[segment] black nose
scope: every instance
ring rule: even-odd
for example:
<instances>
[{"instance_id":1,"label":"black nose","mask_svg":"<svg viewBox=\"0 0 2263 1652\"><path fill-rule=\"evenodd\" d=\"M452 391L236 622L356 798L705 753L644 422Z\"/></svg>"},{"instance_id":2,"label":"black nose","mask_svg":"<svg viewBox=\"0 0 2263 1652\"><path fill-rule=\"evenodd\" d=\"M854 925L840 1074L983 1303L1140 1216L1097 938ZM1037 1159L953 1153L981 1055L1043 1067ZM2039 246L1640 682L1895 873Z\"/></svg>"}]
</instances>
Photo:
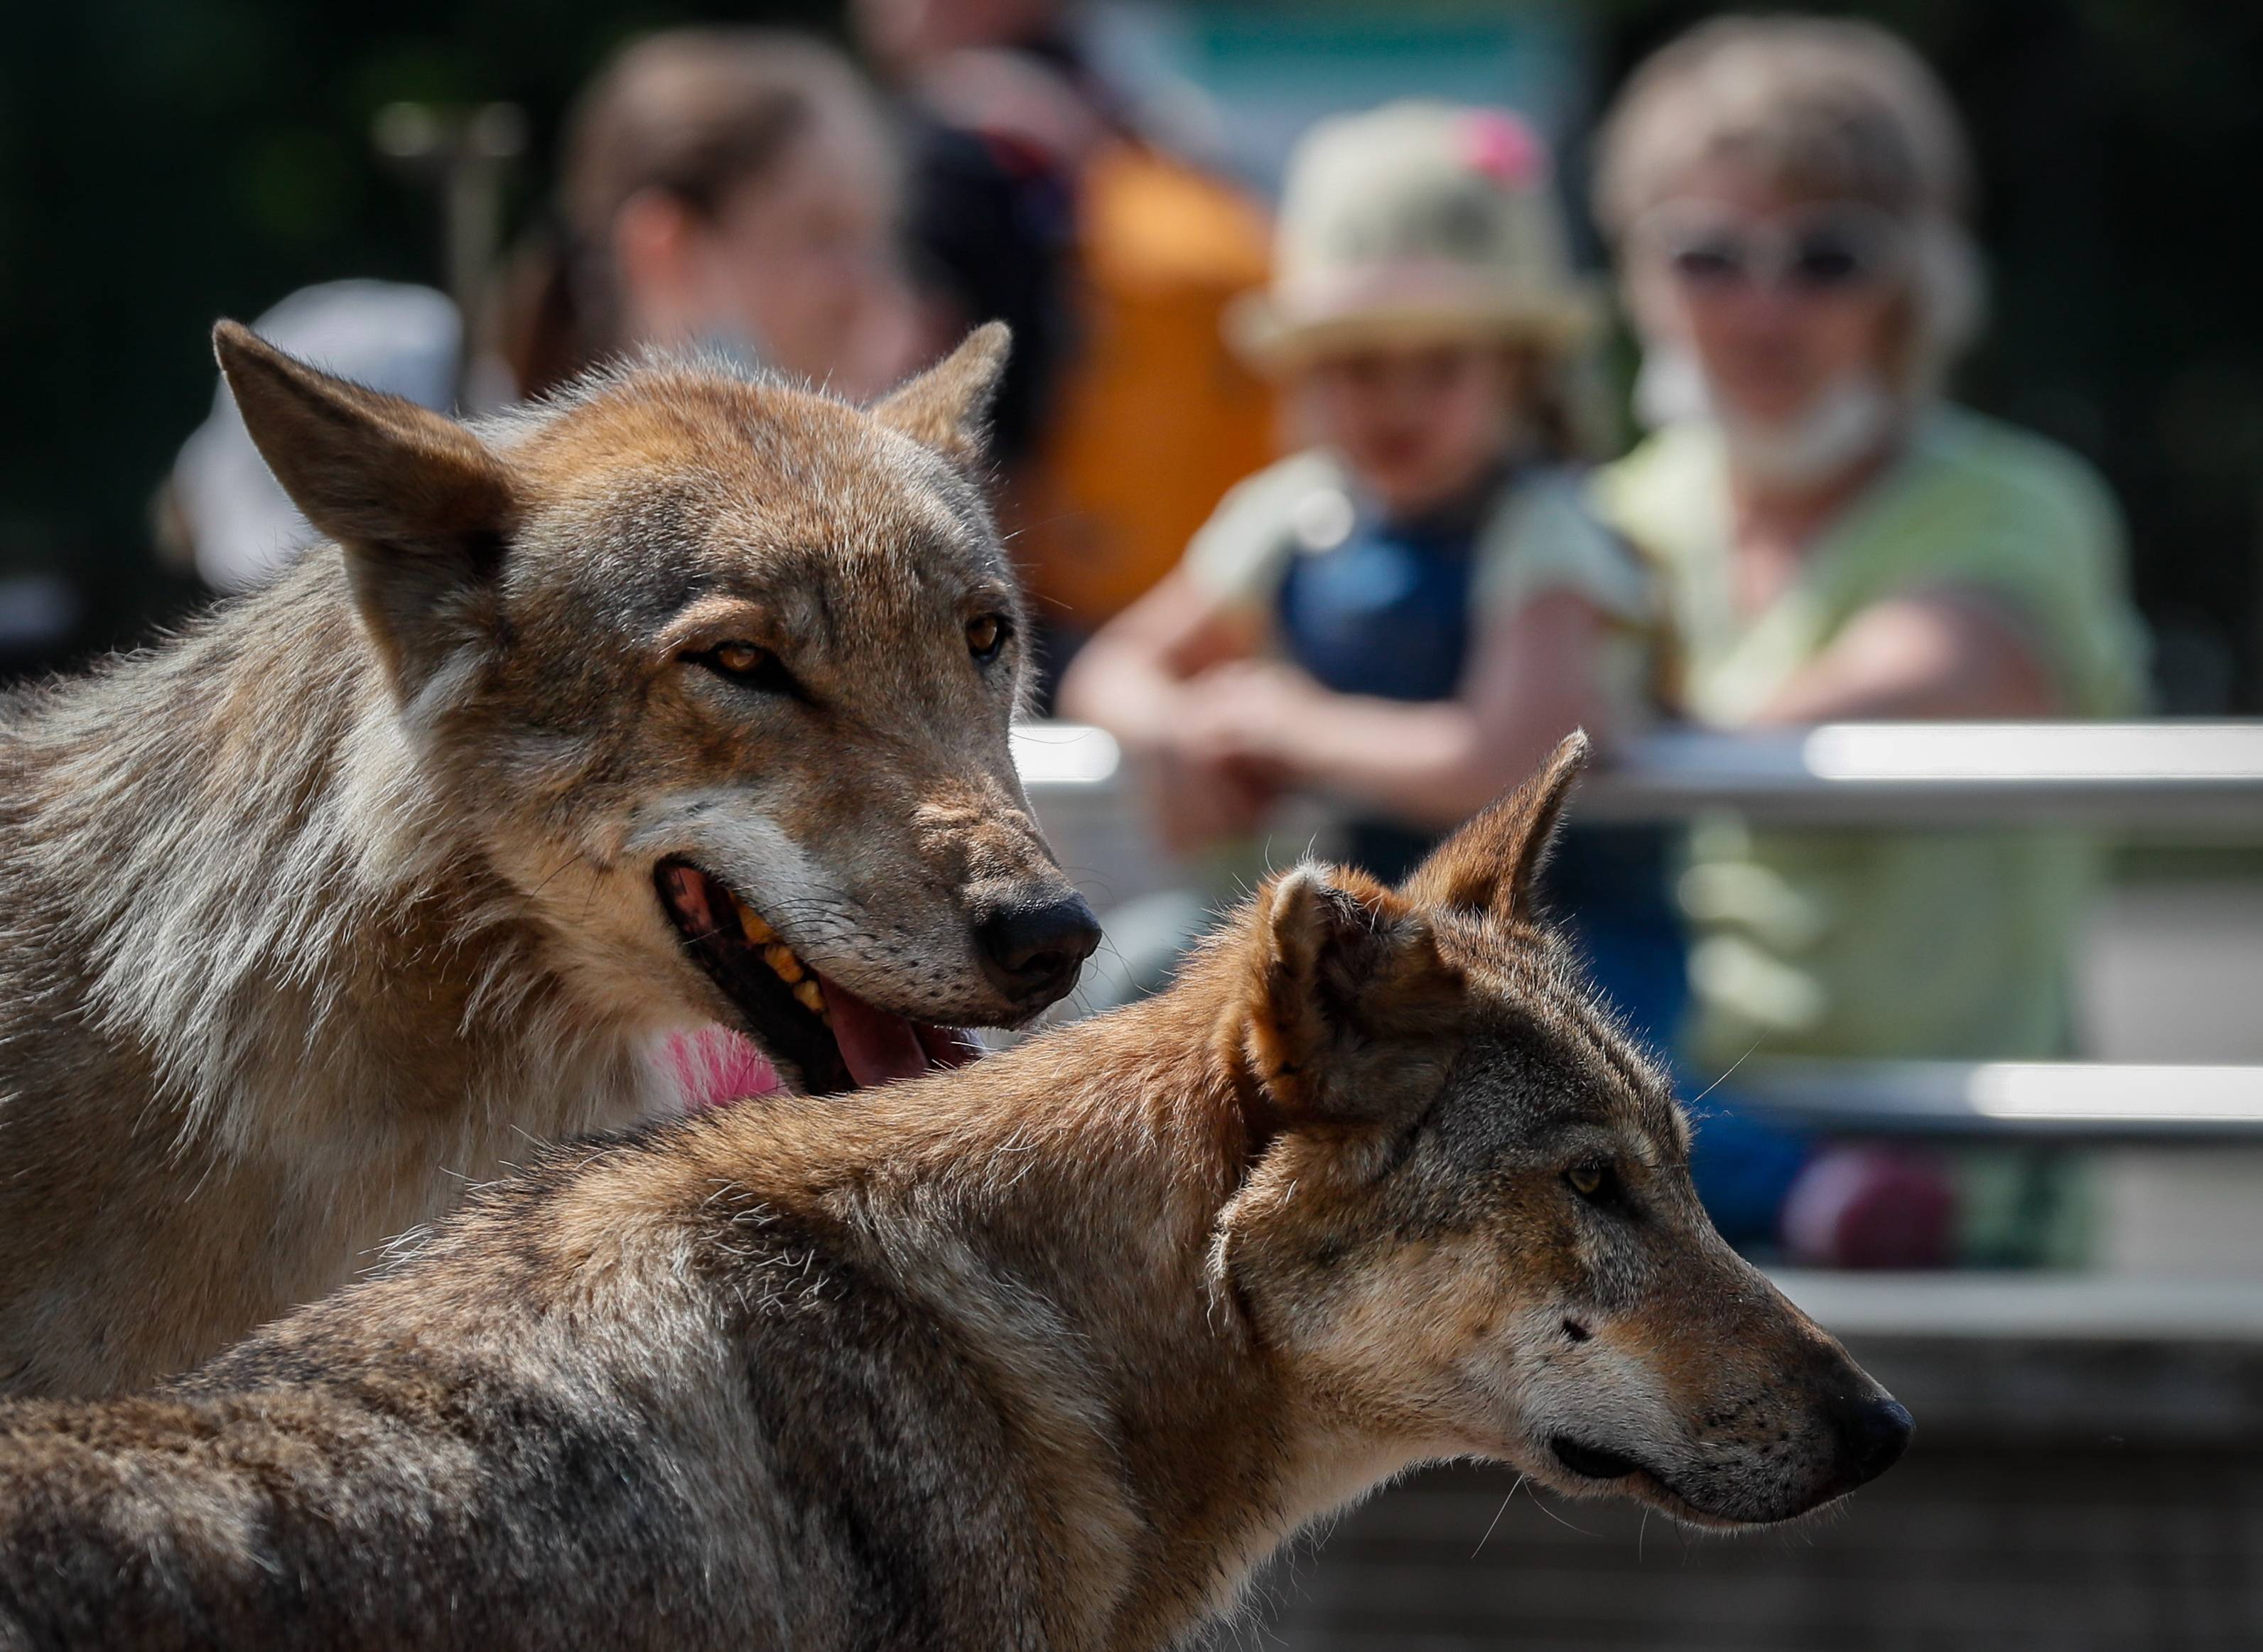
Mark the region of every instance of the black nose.
<instances>
[{"instance_id":1,"label":"black nose","mask_svg":"<svg viewBox=\"0 0 2263 1652\"><path fill-rule=\"evenodd\" d=\"M999 989L1033 1009L1052 1003L1074 988L1083 963L1101 943L1101 931L1094 913L1082 896L1073 894L1053 902L1002 907L976 924L976 938L985 971Z\"/></svg>"},{"instance_id":2,"label":"black nose","mask_svg":"<svg viewBox=\"0 0 2263 1652\"><path fill-rule=\"evenodd\" d=\"M1913 1422L1907 1409L1890 1396L1882 1394L1859 1397L1839 1408L1838 1424L1844 1461L1854 1485L1864 1483L1884 1473L1903 1455L1913 1434Z\"/></svg>"}]
</instances>

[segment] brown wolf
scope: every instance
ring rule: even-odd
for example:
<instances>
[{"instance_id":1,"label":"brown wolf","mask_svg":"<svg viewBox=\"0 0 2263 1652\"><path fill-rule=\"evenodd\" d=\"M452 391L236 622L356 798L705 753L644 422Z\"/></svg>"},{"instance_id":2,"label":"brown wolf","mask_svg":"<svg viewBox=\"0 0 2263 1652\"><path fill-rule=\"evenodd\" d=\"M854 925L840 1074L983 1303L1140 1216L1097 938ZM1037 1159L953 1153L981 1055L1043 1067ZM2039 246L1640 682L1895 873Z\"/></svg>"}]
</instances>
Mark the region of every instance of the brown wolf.
<instances>
[{"instance_id":1,"label":"brown wolf","mask_svg":"<svg viewBox=\"0 0 2263 1652\"><path fill-rule=\"evenodd\" d=\"M1579 756L1572 747L1541 780L1452 839L1400 890L1308 866L1270 882L1166 996L957 1070L835 1101L742 1107L553 1153L538 1171L487 1190L396 1272L294 1315L151 1397L0 1408L0 1647L871 1648L1012 1648L1090 1652L1182 1644L1292 1530L1420 1460L1502 1460L1569 1495L1621 1489L1684 1519L1730 1527L1799 1516L1883 1471L1907 1441L1908 1416L1711 1231L1688 1180L1686 1133L1661 1075L1626 1043L1526 910L1530 872Z\"/></svg>"},{"instance_id":2,"label":"brown wolf","mask_svg":"<svg viewBox=\"0 0 2263 1652\"><path fill-rule=\"evenodd\" d=\"M186 1366L349 1279L375 1245L455 1206L463 1187L553 1137L628 1124L679 1105L652 1052L670 1030L720 1021L741 1026L810 1092L909 1073L965 1052L952 1026L1019 1022L1066 991L1098 933L1034 827L1009 755L1009 722L1023 670L1017 593L978 487L976 438L1006 344L995 327L871 410L700 366L649 364L479 431L318 373L226 324L217 351L255 440L329 545L170 645L30 697L0 740L0 1390L88 1394L135 1386Z\"/></svg>"}]
</instances>

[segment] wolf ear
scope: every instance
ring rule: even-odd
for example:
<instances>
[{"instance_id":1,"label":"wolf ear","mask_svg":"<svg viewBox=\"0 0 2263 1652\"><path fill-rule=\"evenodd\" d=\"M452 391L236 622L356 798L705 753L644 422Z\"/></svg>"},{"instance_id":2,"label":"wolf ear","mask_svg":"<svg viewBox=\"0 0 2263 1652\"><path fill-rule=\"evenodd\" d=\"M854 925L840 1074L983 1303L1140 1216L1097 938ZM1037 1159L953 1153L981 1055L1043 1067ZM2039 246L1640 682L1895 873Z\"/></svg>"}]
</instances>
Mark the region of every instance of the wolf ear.
<instances>
[{"instance_id":1,"label":"wolf ear","mask_svg":"<svg viewBox=\"0 0 2263 1652\"><path fill-rule=\"evenodd\" d=\"M1246 1062L1264 1104L1259 1135L1298 1121L1373 1119L1393 1115L1406 1095L1427 1095L1437 1076L1408 1042L1446 1025L1455 997L1456 976L1439 956L1429 923L1402 897L1360 876L1305 864L1280 875L1261 892L1248 961L1249 995L1238 1011Z\"/></svg>"},{"instance_id":2,"label":"wolf ear","mask_svg":"<svg viewBox=\"0 0 2263 1652\"><path fill-rule=\"evenodd\" d=\"M1001 380L1010 346L1010 330L1004 322L994 321L972 331L949 357L886 396L871 409L874 418L941 453L953 466L965 470L980 461L986 451L989 414Z\"/></svg>"},{"instance_id":3,"label":"wolf ear","mask_svg":"<svg viewBox=\"0 0 2263 1652\"><path fill-rule=\"evenodd\" d=\"M253 442L283 488L316 529L342 546L357 603L405 699L461 638L463 610L489 588L517 516L513 485L504 465L463 425L415 403L333 377L286 355L236 322L223 321L213 330L214 352Z\"/></svg>"},{"instance_id":4,"label":"wolf ear","mask_svg":"<svg viewBox=\"0 0 2263 1652\"><path fill-rule=\"evenodd\" d=\"M1562 741L1543 767L1515 792L1497 801L1442 843L1400 887L1403 895L1419 907L1456 908L1484 913L1502 923L1529 922L1533 915L1533 887L1551 844L1565 806L1590 756L1590 743L1583 731L1575 731Z\"/></svg>"}]
</instances>

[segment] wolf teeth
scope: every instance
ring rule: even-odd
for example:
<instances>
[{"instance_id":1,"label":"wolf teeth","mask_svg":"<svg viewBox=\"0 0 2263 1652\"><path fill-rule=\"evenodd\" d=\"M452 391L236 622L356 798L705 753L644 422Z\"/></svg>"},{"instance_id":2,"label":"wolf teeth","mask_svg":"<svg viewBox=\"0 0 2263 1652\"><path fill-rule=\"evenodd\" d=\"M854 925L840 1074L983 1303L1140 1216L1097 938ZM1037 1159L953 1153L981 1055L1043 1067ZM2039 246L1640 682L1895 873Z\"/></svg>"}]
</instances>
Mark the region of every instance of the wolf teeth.
<instances>
[{"instance_id":1,"label":"wolf teeth","mask_svg":"<svg viewBox=\"0 0 2263 1652\"><path fill-rule=\"evenodd\" d=\"M819 982L811 977L806 965L789 946L777 939L770 924L741 904L738 908L739 924L748 942L757 947L763 961L772 972L792 987L795 999L829 1027L830 1013Z\"/></svg>"}]
</instances>

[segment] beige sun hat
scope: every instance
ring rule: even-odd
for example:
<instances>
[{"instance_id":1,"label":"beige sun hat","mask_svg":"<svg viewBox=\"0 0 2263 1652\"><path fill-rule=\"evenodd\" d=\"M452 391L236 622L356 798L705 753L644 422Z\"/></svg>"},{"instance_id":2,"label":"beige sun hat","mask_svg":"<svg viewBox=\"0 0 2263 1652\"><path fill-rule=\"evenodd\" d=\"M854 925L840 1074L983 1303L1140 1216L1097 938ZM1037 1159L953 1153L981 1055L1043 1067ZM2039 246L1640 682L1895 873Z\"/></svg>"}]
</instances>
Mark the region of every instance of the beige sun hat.
<instances>
[{"instance_id":1,"label":"beige sun hat","mask_svg":"<svg viewBox=\"0 0 2263 1652\"><path fill-rule=\"evenodd\" d=\"M1524 123L1506 111L1407 100L1319 123L1300 143L1291 161L1276 236L1275 272L1270 288L1241 295L1225 317L1228 340L1255 366L1276 372L1339 348L1478 336L1526 339L1560 350L1587 336L1601 313L1596 291L1572 271L1563 223L1551 193L1546 149Z\"/></svg>"}]
</instances>

